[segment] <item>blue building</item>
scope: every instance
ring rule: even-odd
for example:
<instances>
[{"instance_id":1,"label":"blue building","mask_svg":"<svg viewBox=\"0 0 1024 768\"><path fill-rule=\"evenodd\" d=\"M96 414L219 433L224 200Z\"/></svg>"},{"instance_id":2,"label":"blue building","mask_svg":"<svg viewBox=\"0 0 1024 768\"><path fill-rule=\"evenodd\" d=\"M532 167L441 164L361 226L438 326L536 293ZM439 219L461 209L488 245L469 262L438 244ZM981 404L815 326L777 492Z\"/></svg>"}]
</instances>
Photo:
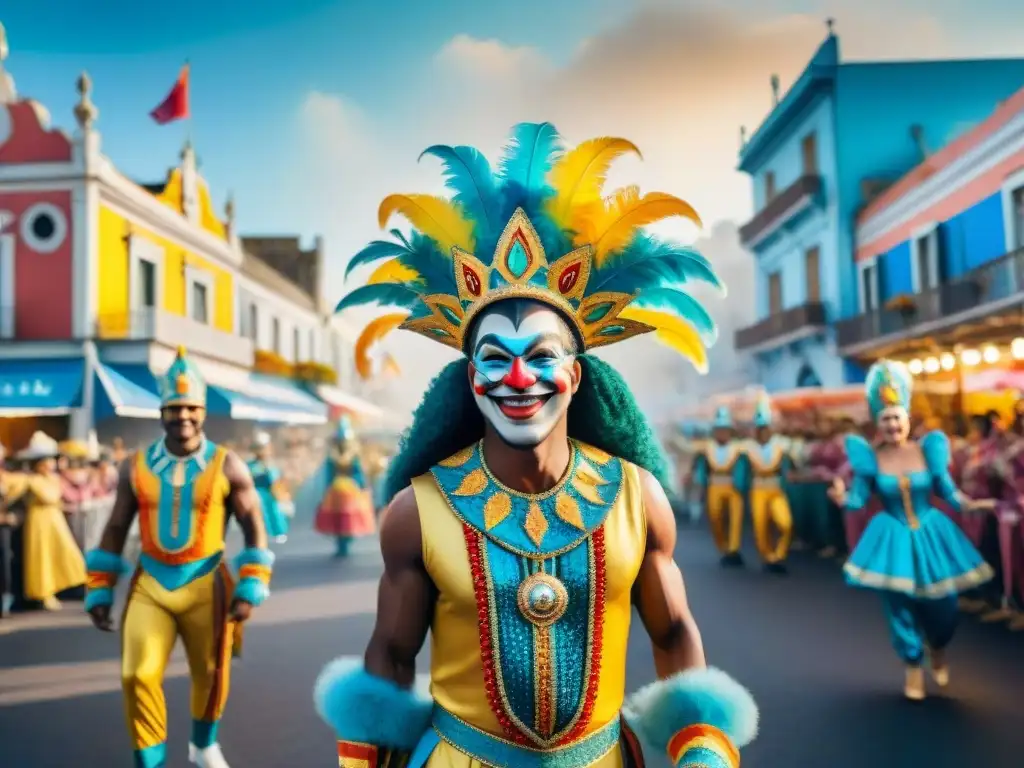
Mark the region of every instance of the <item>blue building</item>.
<instances>
[{"instance_id":1,"label":"blue building","mask_svg":"<svg viewBox=\"0 0 1024 768\"><path fill-rule=\"evenodd\" d=\"M808 386L835 387L861 380L863 370L858 361L842 357L836 344L834 323L862 311L854 254L856 214L867 202L929 156L929 146L940 147L989 116L996 105L1024 85L1024 59L890 62L841 62L839 41L829 22L829 34L791 89L781 97L774 77L775 107L740 150L739 169L752 177L755 216L739 230L744 246L753 252L756 269L757 323L736 332L736 349L755 355L761 383L770 393Z\"/></svg>"}]
</instances>

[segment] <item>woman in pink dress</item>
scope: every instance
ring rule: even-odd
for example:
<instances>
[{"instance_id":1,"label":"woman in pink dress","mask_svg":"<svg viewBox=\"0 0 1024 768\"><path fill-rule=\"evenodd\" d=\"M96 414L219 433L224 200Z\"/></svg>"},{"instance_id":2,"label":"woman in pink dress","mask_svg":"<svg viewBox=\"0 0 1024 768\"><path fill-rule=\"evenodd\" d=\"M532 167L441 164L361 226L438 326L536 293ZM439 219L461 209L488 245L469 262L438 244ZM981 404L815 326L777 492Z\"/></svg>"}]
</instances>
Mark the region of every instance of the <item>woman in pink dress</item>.
<instances>
[{"instance_id":1,"label":"woman in pink dress","mask_svg":"<svg viewBox=\"0 0 1024 768\"><path fill-rule=\"evenodd\" d=\"M327 473L329 484L317 511L314 528L320 533L335 538L335 556L341 558L348 556L352 540L375 532L375 518L371 492L362 464L354 432L347 418L343 418L339 424L336 440L330 451L323 471Z\"/></svg>"}]
</instances>

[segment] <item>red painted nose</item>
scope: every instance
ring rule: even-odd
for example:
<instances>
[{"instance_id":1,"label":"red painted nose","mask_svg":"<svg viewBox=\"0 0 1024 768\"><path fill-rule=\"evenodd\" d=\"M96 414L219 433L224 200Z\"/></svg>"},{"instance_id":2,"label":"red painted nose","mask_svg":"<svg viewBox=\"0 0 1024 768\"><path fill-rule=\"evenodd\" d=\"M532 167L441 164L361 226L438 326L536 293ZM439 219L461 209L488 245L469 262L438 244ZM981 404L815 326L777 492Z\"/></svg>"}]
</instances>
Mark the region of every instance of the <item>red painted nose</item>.
<instances>
[{"instance_id":1,"label":"red painted nose","mask_svg":"<svg viewBox=\"0 0 1024 768\"><path fill-rule=\"evenodd\" d=\"M522 358L516 357L514 360L510 370L505 376L502 383L514 389L521 390L525 390L534 385L537 381L537 377L530 373Z\"/></svg>"}]
</instances>

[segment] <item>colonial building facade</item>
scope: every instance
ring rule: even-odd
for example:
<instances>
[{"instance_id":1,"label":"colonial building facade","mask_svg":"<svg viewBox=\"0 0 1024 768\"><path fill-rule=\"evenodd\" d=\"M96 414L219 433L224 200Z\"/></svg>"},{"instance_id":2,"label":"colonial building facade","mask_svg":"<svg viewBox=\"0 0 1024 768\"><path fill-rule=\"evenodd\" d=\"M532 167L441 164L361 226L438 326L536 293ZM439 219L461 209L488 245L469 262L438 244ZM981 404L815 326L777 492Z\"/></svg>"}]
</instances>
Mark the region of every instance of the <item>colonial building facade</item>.
<instances>
[{"instance_id":1,"label":"colonial building facade","mask_svg":"<svg viewBox=\"0 0 1024 768\"><path fill-rule=\"evenodd\" d=\"M86 438L91 431L132 431L124 422L111 427L114 417L132 418L137 432L158 431L155 377L167 369L179 344L187 347L210 382L209 417L229 432L232 420L265 424L325 424L330 405L317 395L317 385L336 385L335 363L349 364L350 354L339 350L353 343L325 313L319 302L323 247L318 241L309 265L295 267L302 286L279 264L268 264L258 253L280 238L242 240L235 231L233 205L219 214L190 144L183 148L179 162L160 183L138 183L123 175L103 152L88 76L79 78L74 136L52 127L43 106L18 96L0 57L0 442L21 444L42 419L53 436ZM348 407L361 405L350 397Z\"/></svg>"},{"instance_id":2,"label":"colonial building facade","mask_svg":"<svg viewBox=\"0 0 1024 768\"><path fill-rule=\"evenodd\" d=\"M984 119L999 101L1007 98L1024 83L1024 59L871 63L841 61L839 37L830 32L790 91L780 96L777 78L773 78L774 108L759 128L743 144L738 168L752 177L755 214L741 229L741 241L753 253L756 269L758 322L736 333L736 346L757 358L761 384L771 393L811 386L832 388L859 381L863 370L858 359L844 358L836 342L835 322L862 312L860 285L864 274L853 261L856 214L875 195L927 157L931 150Z\"/></svg>"}]
</instances>

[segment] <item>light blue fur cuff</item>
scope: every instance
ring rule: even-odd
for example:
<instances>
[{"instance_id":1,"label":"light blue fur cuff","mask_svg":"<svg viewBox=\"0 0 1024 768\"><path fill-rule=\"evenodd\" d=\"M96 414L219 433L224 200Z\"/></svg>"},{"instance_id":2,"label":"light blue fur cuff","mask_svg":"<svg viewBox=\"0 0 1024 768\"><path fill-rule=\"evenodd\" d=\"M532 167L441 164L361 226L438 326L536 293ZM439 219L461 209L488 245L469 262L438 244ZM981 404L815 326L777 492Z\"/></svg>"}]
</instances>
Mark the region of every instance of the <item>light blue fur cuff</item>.
<instances>
[{"instance_id":1,"label":"light blue fur cuff","mask_svg":"<svg viewBox=\"0 0 1024 768\"><path fill-rule=\"evenodd\" d=\"M262 604L269 596L270 592L268 587L262 580L251 576L240 579L234 590L233 598L247 602L256 607Z\"/></svg>"},{"instance_id":2,"label":"light blue fur cuff","mask_svg":"<svg viewBox=\"0 0 1024 768\"><path fill-rule=\"evenodd\" d=\"M628 697L623 709L624 716L640 738L652 747L665 751L674 735L683 729L693 725L710 725L724 732L738 749L753 741L757 734L759 713L755 702L749 691L724 672L714 668L688 670L648 685Z\"/></svg>"},{"instance_id":3,"label":"light blue fur cuff","mask_svg":"<svg viewBox=\"0 0 1024 768\"><path fill-rule=\"evenodd\" d=\"M275 555L271 550L264 548L257 548L253 547L244 549L235 559L234 563L236 570L244 565L258 565L268 567L272 567L275 560Z\"/></svg>"},{"instance_id":4,"label":"light blue fur cuff","mask_svg":"<svg viewBox=\"0 0 1024 768\"><path fill-rule=\"evenodd\" d=\"M113 604L114 600L114 594L112 589L108 587L100 587L102 588L91 589L87 591L84 603L84 608L87 613L94 608L102 606L109 606Z\"/></svg>"},{"instance_id":5,"label":"light blue fur cuff","mask_svg":"<svg viewBox=\"0 0 1024 768\"><path fill-rule=\"evenodd\" d=\"M323 669L315 685L314 698L316 709L321 718L333 728L339 740L357 742L390 749L413 750L429 727L433 704L430 698L415 690L406 690L392 682L375 676L365 671L361 659L349 657L334 660Z\"/></svg>"},{"instance_id":6,"label":"light blue fur cuff","mask_svg":"<svg viewBox=\"0 0 1024 768\"><path fill-rule=\"evenodd\" d=\"M101 573L123 574L131 570L131 566L118 555L102 549L92 549L86 555L85 560L86 570Z\"/></svg>"}]
</instances>

